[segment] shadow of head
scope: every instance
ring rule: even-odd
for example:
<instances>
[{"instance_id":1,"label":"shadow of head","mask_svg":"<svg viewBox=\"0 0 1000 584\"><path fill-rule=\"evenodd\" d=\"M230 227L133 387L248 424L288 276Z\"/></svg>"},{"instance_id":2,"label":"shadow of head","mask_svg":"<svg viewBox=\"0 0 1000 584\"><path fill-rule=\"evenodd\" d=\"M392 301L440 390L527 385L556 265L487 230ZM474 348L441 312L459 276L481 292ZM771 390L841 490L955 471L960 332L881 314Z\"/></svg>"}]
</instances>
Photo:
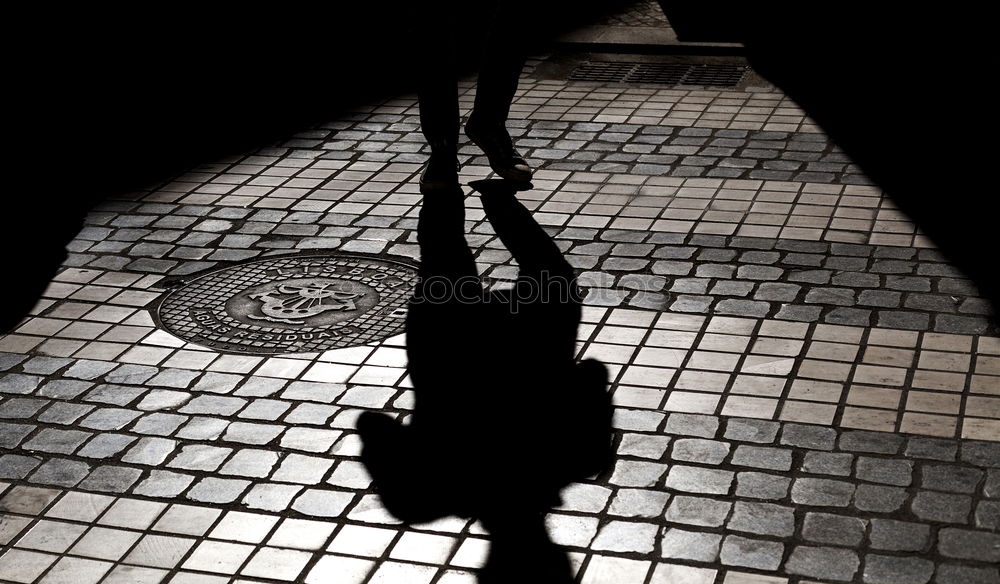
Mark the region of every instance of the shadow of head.
<instances>
[{"instance_id":1,"label":"shadow of head","mask_svg":"<svg viewBox=\"0 0 1000 584\"><path fill-rule=\"evenodd\" d=\"M461 191L424 200L417 230L421 253L420 281L411 300L407 322L407 353L415 400L408 426L385 414L365 413L357 424L364 444L362 458L387 509L404 522L419 523L450 515L479 518L494 537L491 558L481 578L502 572L517 555L521 566L530 555L561 573L569 568L564 556L547 538L542 521L544 512L559 503L559 491L569 483L601 473L611 464L611 409L606 366L594 360L575 360L577 330L581 317L580 298L573 270L552 240L515 197L517 186L500 180L473 183L498 242L510 252L518 266L518 277L501 289L485 290L465 238L464 199Z\"/></svg>"}]
</instances>

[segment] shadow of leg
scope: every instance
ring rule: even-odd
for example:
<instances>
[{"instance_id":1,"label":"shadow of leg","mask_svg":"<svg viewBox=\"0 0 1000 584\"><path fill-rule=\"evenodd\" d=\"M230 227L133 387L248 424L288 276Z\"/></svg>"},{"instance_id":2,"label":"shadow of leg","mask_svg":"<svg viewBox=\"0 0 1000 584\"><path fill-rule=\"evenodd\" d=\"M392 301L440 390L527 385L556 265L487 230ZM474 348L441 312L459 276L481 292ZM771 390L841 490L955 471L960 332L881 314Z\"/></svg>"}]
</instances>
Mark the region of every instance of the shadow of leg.
<instances>
[{"instance_id":1,"label":"shadow of leg","mask_svg":"<svg viewBox=\"0 0 1000 584\"><path fill-rule=\"evenodd\" d=\"M503 513L481 518L483 525L490 533L492 542L488 561L479 573L479 584L508 584L512 583L567 584L574 582L568 558L564 551L549 539L544 523L544 514L539 512L532 513L521 510L507 510Z\"/></svg>"}]
</instances>

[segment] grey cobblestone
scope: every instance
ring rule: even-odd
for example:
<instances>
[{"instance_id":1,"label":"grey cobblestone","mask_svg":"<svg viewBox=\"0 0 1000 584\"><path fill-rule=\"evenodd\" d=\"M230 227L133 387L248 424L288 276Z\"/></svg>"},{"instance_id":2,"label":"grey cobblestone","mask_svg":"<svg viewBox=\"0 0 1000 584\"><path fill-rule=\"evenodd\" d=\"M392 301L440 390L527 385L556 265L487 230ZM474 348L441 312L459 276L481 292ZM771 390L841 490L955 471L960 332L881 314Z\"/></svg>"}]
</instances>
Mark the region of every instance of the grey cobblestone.
<instances>
[{"instance_id":1,"label":"grey cobblestone","mask_svg":"<svg viewBox=\"0 0 1000 584\"><path fill-rule=\"evenodd\" d=\"M822 311L822 307L818 306L783 305L775 316L778 319L802 322L813 322L818 320Z\"/></svg>"},{"instance_id":2,"label":"grey cobblestone","mask_svg":"<svg viewBox=\"0 0 1000 584\"><path fill-rule=\"evenodd\" d=\"M830 282L833 272L830 270L796 270L789 272L787 279L793 282L805 283L817 285L826 284Z\"/></svg>"},{"instance_id":3,"label":"grey cobblestone","mask_svg":"<svg viewBox=\"0 0 1000 584\"><path fill-rule=\"evenodd\" d=\"M871 548L895 551L923 551L928 546L930 535L930 527L924 524L888 519L872 519L870 536Z\"/></svg>"},{"instance_id":4,"label":"grey cobblestone","mask_svg":"<svg viewBox=\"0 0 1000 584\"><path fill-rule=\"evenodd\" d=\"M715 311L720 314L728 314L761 318L767 315L770 310L770 305L765 302L748 300L728 299L724 299L717 304Z\"/></svg>"},{"instance_id":5,"label":"grey cobblestone","mask_svg":"<svg viewBox=\"0 0 1000 584\"><path fill-rule=\"evenodd\" d=\"M340 515L347 507L355 496L351 493L340 491L323 491L312 489L303 492L293 503L292 508L305 514L320 517L335 517Z\"/></svg>"},{"instance_id":6,"label":"grey cobblestone","mask_svg":"<svg viewBox=\"0 0 1000 584\"><path fill-rule=\"evenodd\" d=\"M818 426L795 424L786 424L783 428L780 443L784 445L794 446L811 450L832 450L834 446L837 436L836 431L831 428Z\"/></svg>"},{"instance_id":7,"label":"grey cobblestone","mask_svg":"<svg viewBox=\"0 0 1000 584\"><path fill-rule=\"evenodd\" d=\"M731 440L760 443L772 443L775 439L780 428L780 424L771 421L741 418L730 418L727 423L724 438Z\"/></svg>"},{"instance_id":8,"label":"grey cobblestone","mask_svg":"<svg viewBox=\"0 0 1000 584\"><path fill-rule=\"evenodd\" d=\"M919 491L911 503L911 511L922 520L946 523L967 523L971 508L971 500L970 496L941 493L930 491Z\"/></svg>"},{"instance_id":9,"label":"grey cobblestone","mask_svg":"<svg viewBox=\"0 0 1000 584\"><path fill-rule=\"evenodd\" d=\"M840 307L832 310L827 314L824 321L833 324L869 327L871 316L871 310Z\"/></svg>"},{"instance_id":10,"label":"grey cobblestone","mask_svg":"<svg viewBox=\"0 0 1000 584\"><path fill-rule=\"evenodd\" d=\"M151 497L170 498L179 496L194 480L193 476L161 470L153 470L147 478L134 488L133 493L137 495L142 495Z\"/></svg>"},{"instance_id":11,"label":"grey cobblestone","mask_svg":"<svg viewBox=\"0 0 1000 584\"><path fill-rule=\"evenodd\" d=\"M728 455L730 450L730 446L723 442L700 439L679 439L674 442L672 454L672 458L676 460L716 465L722 462Z\"/></svg>"},{"instance_id":12,"label":"grey cobblestone","mask_svg":"<svg viewBox=\"0 0 1000 584\"><path fill-rule=\"evenodd\" d=\"M147 390L143 388L107 384L103 384L96 387L81 398L85 401L113 405L124 406L135 400L139 396Z\"/></svg>"},{"instance_id":13,"label":"grey cobblestone","mask_svg":"<svg viewBox=\"0 0 1000 584\"><path fill-rule=\"evenodd\" d=\"M119 466L101 466L94 469L89 476L80 483L79 487L86 490L114 493L124 493L138 480L142 473L139 469Z\"/></svg>"},{"instance_id":14,"label":"grey cobblestone","mask_svg":"<svg viewBox=\"0 0 1000 584\"><path fill-rule=\"evenodd\" d=\"M754 285L748 282L729 280L718 280L712 287L709 293L712 295L731 296L747 296L753 289ZM731 301L722 301L719 306L726 302L730 302L727 306L726 310L734 310L739 306L749 306L754 304L747 301L742 301L742 304ZM763 314L767 313L766 309ZM738 314L742 312L737 311Z\"/></svg>"},{"instance_id":15,"label":"grey cobblestone","mask_svg":"<svg viewBox=\"0 0 1000 584\"><path fill-rule=\"evenodd\" d=\"M87 476L90 471L90 466L83 462L64 459L55 458L43 463L29 478L30 482L70 488L76 485Z\"/></svg>"},{"instance_id":16,"label":"grey cobblestone","mask_svg":"<svg viewBox=\"0 0 1000 584\"><path fill-rule=\"evenodd\" d=\"M234 414L246 405L246 400L238 398L230 397L207 395L202 395L194 398L177 411L184 414L205 414L225 416L229 416Z\"/></svg>"},{"instance_id":17,"label":"grey cobblestone","mask_svg":"<svg viewBox=\"0 0 1000 584\"><path fill-rule=\"evenodd\" d=\"M140 464L154 466L163 462L173 451L176 446L176 441L162 438L141 438L122 458L122 462Z\"/></svg>"},{"instance_id":18,"label":"grey cobblestone","mask_svg":"<svg viewBox=\"0 0 1000 584\"><path fill-rule=\"evenodd\" d=\"M204 445L195 444L183 446L180 451L167 465L168 467L189 470L216 471L231 453L233 449Z\"/></svg>"},{"instance_id":19,"label":"grey cobblestone","mask_svg":"<svg viewBox=\"0 0 1000 584\"><path fill-rule=\"evenodd\" d=\"M793 550L786 563L785 569L788 573L806 576L814 578L831 579L837 581L848 581L852 580L860 564L857 554L850 550L826 547L798 546Z\"/></svg>"},{"instance_id":20,"label":"grey cobblestone","mask_svg":"<svg viewBox=\"0 0 1000 584\"><path fill-rule=\"evenodd\" d=\"M876 326L883 328L889 328L915 330L925 330L929 327L930 317L928 314L914 312L900 311L877 311Z\"/></svg>"},{"instance_id":21,"label":"grey cobblestone","mask_svg":"<svg viewBox=\"0 0 1000 584\"><path fill-rule=\"evenodd\" d=\"M928 584L934 572L934 563L929 560L920 558L888 556L876 554L870 554L865 557L864 582L872 584Z\"/></svg>"},{"instance_id":22,"label":"grey cobblestone","mask_svg":"<svg viewBox=\"0 0 1000 584\"><path fill-rule=\"evenodd\" d=\"M26 398L14 398L0 404L0 419L24 419L32 417L47 404L45 400Z\"/></svg>"},{"instance_id":23,"label":"grey cobblestone","mask_svg":"<svg viewBox=\"0 0 1000 584\"><path fill-rule=\"evenodd\" d=\"M938 548L942 555L953 558L972 560L996 564L1000 562L1000 535L983 531L953 528L942 528L938 534Z\"/></svg>"},{"instance_id":24,"label":"grey cobblestone","mask_svg":"<svg viewBox=\"0 0 1000 584\"><path fill-rule=\"evenodd\" d=\"M1000 571L996 568L986 568L969 566L946 564L942 564L938 569L935 581L935 584L1000 584Z\"/></svg>"},{"instance_id":25,"label":"grey cobblestone","mask_svg":"<svg viewBox=\"0 0 1000 584\"><path fill-rule=\"evenodd\" d=\"M958 446L956 442L942 439L919 437L912 437L908 440L905 454L909 457L944 461L953 461L956 459Z\"/></svg>"},{"instance_id":26,"label":"grey cobblestone","mask_svg":"<svg viewBox=\"0 0 1000 584\"><path fill-rule=\"evenodd\" d=\"M274 512L283 511L289 508L294 498L302 491L303 487L297 485L255 484L241 501L250 508Z\"/></svg>"},{"instance_id":27,"label":"grey cobblestone","mask_svg":"<svg viewBox=\"0 0 1000 584\"><path fill-rule=\"evenodd\" d=\"M784 545L778 542L748 538L729 534L724 540L721 549L720 558L723 564L773 571L777 569L780 564L784 551Z\"/></svg>"},{"instance_id":28,"label":"grey cobblestone","mask_svg":"<svg viewBox=\"0 0 1000 584\"><path fill-rule=\"evenodd\" d=\"M667 488L686 492L725 495L730 491L734 476L734 472L717 469L709 469L697 467L673 465L670 469L665 484Z\"/></svg>"},{"instance_id":29,"label":"grey cobblestone","mask_svg":"<svg viewBox=\"0 0 1000 584\"><path fill-rule=\"evenodd\" d=\"M858 510L881 513L891 513L900 509L907 500L907 494L905 489L898 487L893 487L865 484L857 485L855 494L854 505Z\"/></svg>"},{"instance_id":30,"label":"grey cobblestone","mask_svg":"<svg viewBox=\"0 0 1000 584\"><path fill-rule=\"evenodd\" d=\"M668 528L663 535L661 542L661 557L706 562L714 562L718 557L722 536L718 534L683 530L676 528Z\"/></svg>"},{"instance_id":31,"label":"grey cobblestone","mask_svg":"<svg viewBox=\"0 0 1000 584\"><path fill-rule=\"evenodd\" d=\"M72 399L83 393L92 387L92 383L86 381L61 379L48 382L38 390L37 395L59 399Z\"/></svg>"},{"instance_id":32,"label":"grey cobblestone","mask_svg":"<svg viewBox=\"0 0 1000 584\"><path fill-rule=\"evenodd\" d=\"M705 438L715 438L719 428L719 419L713 416L673 413L668 417L665 432L670 435L686 436L695 436Z\"/></svg>"},{"instance_id":33,"label":"grey cobblestone","mask_svg":"<svg viewBox=\"0 0 1000 584\"><path fill-rule=\"evenodd\" d=\"M975 526L986 529L990 529L995 531L1000 530L1000 501L980 501L977 505L975 511Z\"/></svg>"},{"instance_id":34,"label":"grey cobblestone","mask_svg":"<svg viewBox=\"0 0 1000 584\"><path fill-rule=\"evenodd\" d=\"M983 476L983 471L954 465L929 465L923 465L921 486L928 489L970 494L974 493Z\"/></svg>"},{"instance_id":35,"label":"grey cobblestone","mask_svg":"<svg viewBox=\"0 0 1000 584\"><path fill-rule=\"evenodd\" d=\"M753 298L757 300L787 302L795 301L802 286L787 283L771 282L764 282L759 285Z\"/></svg>"},{"instance_id":36,"label":"grey cobblestone","mask_svg":"<svg viewBox=\"0 0 1000 584\"><path fill-rule=\"evenodd\" d=\"M771 470L787 471L791 469L792 463L792 450L769 447L741 445L736 448L731 464Z\"/></svg>"},{"instance_id":37,"label":"grey cobblestone","mask_svg":"<svg viewBox=\"0 0 1000 584\"><path fill-rule=\"evenodd\" d=\"M777 267L760 265L743 265L738 268L736 272L736 276L741 279L757 280L762 281L772 281L779 280L785 271Z\"/></svg>"},{"instance_id":38,"label":"grey cobblestone","mask_svg":"<svg viewBox=\"0 0 1000 584\"><path fill-rule=\"evenodd\" d=\"M921 277L899 276L886 276L885 281L885 286L890 289L911 292L927 292L931 290L930 278Z\"/></svg>"},{"instance_id":39,"label":"grey cobblestone","mask_svg":"<svg viewBox=\"0 0 1000 584\"><path fill-rule=\"evenodd\" d=\"M269 476L278 459L278 455L273 452L262 450L247 449L238 451L235 455L226 462L219 470L219 474L261 478Z\"/></svg>"},{"instance_id":40,"label":"grey cobblestone","mask_svg":"<svg viewBox=\"0 0 1000 584\"><path fill-rule=\"evenodd\" d=\"M707 313L714 299L706 296L701 296L679 295L671 305L670 310L675 312L696 313Z\"/></svg>"},{"instance_id":41,"label":"grey cobblestone","mask_svg":"<svg viewBox=\"0 0 1000 584\"><path fill-rule=\"evenodd\" d=\"M995 498L1000 498L1000 470L989 470L987 473L987 477L982 488L982 492L986 497Z\"/></svg>"},{"instance_id":42,"label":"grey cobblestone","mask_svg":"<svg viewBox=\"0 0 1000 584\"><path fill-rule=\"evenodd\" d=\"M24 444L23 448L28 451L38 451L50 453L65 454L71 454L86 440L93 435L90 433L74 430L66 430L46 428L42 430L30 440Z\"/></svg>"},{"instance_id":43,"label":"grey cobblestone","mask_svg":"<svg viewBox=\"0 0 1000 584\"><path fill-rule=\"evenodd\" d=\"M969 440L962 442L960 455L962 461L978 466L987 467L1000 468L1000 442L993 442L973 441Z\"/></svg>"},{"instance_id":44,"label":"grey cobblestone","mask_svg":"<svg viewBox=\"0 0 1000 584\"><path fill-rule=\"evenodd\" d=\"M91 413L78 424L81 426L90 429L104 431L115 430L119 430L123 428L140 416L139 412L118 408L101 408Z\"/></svg>"},{"instance_id":45,"label":"grey cobblestone","mask_svg":"<svg viewBox=\"0 0 1000 584\"><path fill-rule=\"evenodd\" d=\"M731 530L760 535L780 537L789 537L795 532L795 517L793 508L769 503L747 502L737 501L734 506L732 515L726 527Z\"/></svg>"},{"instance_id":46,"label":"grey cobblestone","mask_svg":"<svg viewBox=\"0 0 1000 584\"><path fill-rule=\"evenodd\" d=\"M128 385L140 385L150 379L158 372L158 368L139 365L125 364L117 367L104 376L106 382L117 385L125 384Z\"/></svg>"},{"instance_id":47,"label":"grey cobblestone","mask_svg":"<svg viewBox=\"0 0 1000 584\"><path fill-rule=\"evenodd\" d=\"M831 514L810 512L806 514L802 532L804 538L809 541L819 543L857 547L865 536L866 522L860 518Z\"/></svg>"},{"instance_id":48,"label":"grey cobblestone","mask_svg":"<svg viewBox=\"0 0 1000 584\"><path fill-rule=\"evenodd\" d=\"M723 525L732 507L732 503L712 499L682 495L676 495L671 501L665 516L668 522L709 527L718 527Z\"/></svg>"},{"instance_id":49,"label":"grey cobblestone","mask_svg":"<svg viewBox=\"0 0 1000 584\"><path fill-rule=\"evenodd\" d=\"M736 270L735 266L724 264L718 264L707 263L696 266L695 275L700 277L715 278L721 278L725 279L732 278ZM755 268L764 268L761 266L749 266Z\"/></svg>"},{"instance_id":50,"label":"grey cobblestone","mask_svg":"<svg viewBox=\"0 0 1000 584\"><path fill-rule=\"evenodd\" d=\"M80 456L91 458L109 458L114 456L123 451L124 449L137 440L137 438L122 434L101 433L97 435L83 446L77 453Z\"/></svg>"},{"instance_id":51,"label":"grey cobblestone","mask_svg":"<svg viewBox=\"0 0 1000 584\"><path fill-rule=\"evenodd\" d=\"M850 476L854 457L849 453L839 453L810 451L805 454L802 466L802 470L810 473L840 476Z\"/></svg>"},{"instance_id":52,"label":"grey cobblestone","mask_svg":"<svg viewBox=\"0 0 1000 584\"><path fill-rule=\"evenodd\" d=\"M629 517L658 517L663 515L670 495L664 492L641 489L619 489L612 502L608 511L610 515Z\"/></svg>"},{"instance_id":53,"label":"grey cobblestone","mask_svg":"<svg viewBox=\"0 0 1000 584\"><path fill-rule=\"evenodd\" d=\"M899 306L901 302L902 294L898 292L894 292L881 290L862 290L858 297L858 304L868 306L873 306L883 308L894 308Z\"/></svg>"},{"instance_id":54,"label":"grey cobblestone","mask_svg":"<svg viewBox=\"0 0 1000 584\"><path fill-rule=\"evenodd\" d=\"M88 405L58 402L49 407L37 417L38 422L65 425L72 424L96 408Z\"/></svg>"},{"instance_id":55,"label":"grey cobblestone","mask_svg":"<svg viewBox=\"0 0 1000 584\"><path fill-rule=\"evenodd\" d=\"M164 436L169 436L188 420L188 417L179 415L160 413L154 413L140 418L132 427L132 431L140 434Z\"/></svg>"},{"instance_id":56,"label":"grey cobblestone","mask_svg":"<svg viewBox=\"0 0 1000 584\"><path fill-rule=\"evenodd\" d=\"M911 484L913 465L911 461L905 460L882 459L862 456L858 458L856 473L857 478L864 481L905 487Z\"/></svg>"},{"instance_id":57,"label":"grey cobblestone","mask_svg":"<svg viewBox=\"0 0 1000 584\"><path fill-rule=\"evenodd\" d=\"M612 484L629 487L650 487L659 481L668 470L668 465L641 461L618 460L615 465L613 473L609 480Z\"/></svg>"},{"instance_id":58,"label":"grey cobblestone","mask_svg":"<svg viewBox=\"0 0 1000 584\"><path fill-rule=\"evenodd\" d=\"M164 369L158 373L145 383L159 387L168 387L176 389L186 389L201 373L201 371L191 371L184 369Z\"/></svg>"},{"instance_id":59,"label":"grey cobblestone","mask_svg":"<svg viewBox=\"0 0 1000 584\"><path fill-rule=\"evenodd\" d=\"M805 300L806 303L844 306L853 306L855 303L855 294L854 290L843 288L813 288L806 293Z\"/></svg>"},{"instance_id":60,"label":"grey cobblestone","mask_svg":"<svg viewBox=\"0 0 1000 584\"><path fill-rule=\"evenodd\" d=\"M25 478L31 471L41 463L40 459L26 456L10 454L0 456L0 479L13 479L17 480Z\"/></svg>"},{"instance_id":61,"label":"grey cobblestone","mask_svg":"<svg viewBox=\"0 0 1000 584\"><path fill-rule=\"evenodd\" d=\"M35 429L34 425L24 424L20 424L0 423L0 448L13 449L19 445L25 437Z\"/></svg>"},{"instance_id":62,"label":"grey cobblestone","mask_svg":"<svg viewBox=\"0 0 1000 584\"><path fill-rule=\"evenodd\" d=\"M219 437L231 423L223 419L196 417L187 422L175 435L179 438L195 440L213 440Z\"/></svg>"},{"instance_id":63,"label":"grey cobblestone","mask_svg":"<svg viewBox=\"0 0 1000 584\"><path fill-rule=\"evenodd\" d=\"M188 491L186 497L195 502L221 504L230 503L238 500L251 484L249 481L236 479L224 479L209 477L198 480Z\"/></svg>"},{"instance_id":64,"label":"grey cobblestone","mask_svg":"<svg viewBox=\"0 0 1000 584\"><path fill-rule=\"evenodd\" d=\"M32 375L14 374L5 374L0 380L0 393L15 394L29 394L34 392L43 379L42 377Z\"/></svg>"},{"instance_id":65,"label":"grey cobblestone","mask_svg":"<svg viewBox=\"0 0 1000 584\"><path fill-rule=\"evenodd\" d=\"M776 500L786 498L792 480L781 476L755 472L742 472L737 474L737 484L736 495L743 497L770 500Z\"/></svg>"},{"instance_id":66,"label":"grey cobblestone","mask_svg":"<svg viewBox=\"0 0 1000 584\"><path fill-rule=\"evenodd\" d=\"M791 492L792 501L798 504L814 506L823 506L844 507L849 504L855 489L854 485L848 482L828 479L806 478L799 478L794 481Z\"/></svg>"}]
</instances>

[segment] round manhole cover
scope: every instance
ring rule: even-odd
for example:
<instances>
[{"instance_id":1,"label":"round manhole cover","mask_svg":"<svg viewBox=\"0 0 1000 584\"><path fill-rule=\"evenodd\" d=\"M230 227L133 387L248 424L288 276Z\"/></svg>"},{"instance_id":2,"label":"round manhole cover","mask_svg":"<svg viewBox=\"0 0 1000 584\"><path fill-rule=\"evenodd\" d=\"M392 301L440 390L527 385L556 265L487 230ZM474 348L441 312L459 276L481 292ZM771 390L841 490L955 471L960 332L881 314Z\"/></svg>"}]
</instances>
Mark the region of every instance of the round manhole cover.
<instances>
[{"instance_id":1,"label":"round manhole cover","mask_svg":"<svg viewBox=\"0 0 1000 584\"><path fill-rule=\"evenodd\" d=\"M417 278L416 267L389 259L354 256L298 256L271 257L224 268L200 275L164 295L153 313L162 328L183 339L221 352L243 354L307 353L366 344L397 334L404 329L407 302Z\"/></svg>"}]
</instances>

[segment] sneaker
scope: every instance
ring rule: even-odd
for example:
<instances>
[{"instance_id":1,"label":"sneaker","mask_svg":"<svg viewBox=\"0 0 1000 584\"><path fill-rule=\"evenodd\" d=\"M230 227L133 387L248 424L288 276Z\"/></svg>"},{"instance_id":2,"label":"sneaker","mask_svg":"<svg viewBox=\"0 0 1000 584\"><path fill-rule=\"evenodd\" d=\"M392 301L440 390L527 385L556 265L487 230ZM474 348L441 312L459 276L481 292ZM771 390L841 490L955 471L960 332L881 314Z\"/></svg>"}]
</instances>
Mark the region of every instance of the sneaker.
<instances>
[{"instance_id":1,"label":"sneaker","mask_svg":"<svg viewBox=\"0 0 1000 584\"><path fill-rule=\"evenodd\" d=\"M514 148L511 137L502 124L488 124L478 123L471 117L465 126L465 133L486 155L492 169L499 175L508 180L519 182L529 182L532 176L532 169Z\"/></svg>"}]
</instances>

